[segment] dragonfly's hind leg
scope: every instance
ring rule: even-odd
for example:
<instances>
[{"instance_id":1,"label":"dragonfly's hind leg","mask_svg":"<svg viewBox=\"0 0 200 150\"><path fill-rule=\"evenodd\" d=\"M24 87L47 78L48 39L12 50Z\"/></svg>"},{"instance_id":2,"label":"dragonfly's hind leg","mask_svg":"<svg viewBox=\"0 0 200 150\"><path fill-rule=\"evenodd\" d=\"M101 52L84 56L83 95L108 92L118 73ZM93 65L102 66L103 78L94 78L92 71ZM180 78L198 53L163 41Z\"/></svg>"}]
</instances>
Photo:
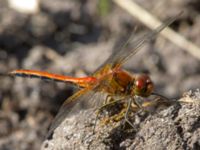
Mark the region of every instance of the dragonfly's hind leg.
<instances>
[{"instance_id":1,"label":"dragonfly's hind leg","mask_svg":"<svg viewBox=\"0 0 200 150\"><path fill-rule=\"evenodd\" d=\"M112 98L111 95L107 95L105 100L104 101L103 106L102 106L96 110L96 116L94 125L93 130L93 135L95 132L96 124L100 113L103 109L105 107L110 104L109 103L108 101L110 101L108 100Z\"/></svg>"},{"instance_id":2,"label":"dragonfly's hind leg","mask_svg":"<svg viewBox=\"0 0 200 150\"><path fill-rule=\"evenodd\" d=\"M100 112L105 108L116 103L121 101L125 99L124 97L120 97L119 99L113 99L112 95L108 95L105 100L103 105L96 110L96 117L93 130L93 134L95 131L96 125ZM117 118L116 116L112 117L117 120L121 120L118 118L120 118L118 114ZM120 112L120 116L122 113L124 112Z\"/></svg>"}]
</instances>

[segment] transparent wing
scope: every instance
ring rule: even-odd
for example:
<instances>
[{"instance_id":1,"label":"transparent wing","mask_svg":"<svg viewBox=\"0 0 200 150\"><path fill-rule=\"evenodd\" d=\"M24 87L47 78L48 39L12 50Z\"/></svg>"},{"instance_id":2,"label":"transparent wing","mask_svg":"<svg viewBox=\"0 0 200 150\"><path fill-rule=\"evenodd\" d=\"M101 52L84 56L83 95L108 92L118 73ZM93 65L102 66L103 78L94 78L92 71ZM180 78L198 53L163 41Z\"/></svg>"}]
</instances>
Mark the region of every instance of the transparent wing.
<instances>
[{"instance_id":1,"label":"transparent wing","mask_svg":"<svg viewBox=\"0 0 200 150\"><path fill-rule=\"evenodd\" d=\"M94 74L96 73L103 68L107 66L108 66L112 69L118 67L119 67L125 62L132 56L137 53L140 49L140 48L143 44L148 42L154 39L161 31L172 23L179 17L181 13L179 14L173 18L168 19L168 20L152 31L147 33L132 41L131 35L130 37L124 45L117 51L110 56L104 64L100 66Z\"/></svg>"},{"instance_id":2,"label":"transparent wing","mask_svg":"<svg viewBox=\"0 0 200 150\"><path fill-rule=\"evenodd\" d=\"M62 123L65 118L70 116L84 109L94 108L95 109L101 106L106 98L108 94L104 92L98 92L91 89L86 89L86 88L77 92L66 100L61 107L58 113L52 123L49 130L47 135L46 138L49 138L55 129Z\"/></svg>"}]
</instances>

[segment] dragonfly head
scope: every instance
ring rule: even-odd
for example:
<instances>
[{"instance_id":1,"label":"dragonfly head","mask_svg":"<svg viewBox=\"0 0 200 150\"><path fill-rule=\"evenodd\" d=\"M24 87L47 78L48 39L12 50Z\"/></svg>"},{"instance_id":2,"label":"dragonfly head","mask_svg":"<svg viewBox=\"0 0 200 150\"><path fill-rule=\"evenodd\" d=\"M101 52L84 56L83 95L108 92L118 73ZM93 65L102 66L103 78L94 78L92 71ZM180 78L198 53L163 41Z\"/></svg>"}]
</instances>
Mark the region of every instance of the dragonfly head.
<instances>
[{"instance_id":1,"label":"dragonfly head","mask_svg":"<svg viewBox=\"0 0 200 150\"><path fill-rule=\"evenodd\" d=\"M146 97L150 96L153 91L154 86L149 76L144 74L140 75L139 75L135 78L134 83L133 93L136 95L144 97Z\"/></svg>"}]
</instances>

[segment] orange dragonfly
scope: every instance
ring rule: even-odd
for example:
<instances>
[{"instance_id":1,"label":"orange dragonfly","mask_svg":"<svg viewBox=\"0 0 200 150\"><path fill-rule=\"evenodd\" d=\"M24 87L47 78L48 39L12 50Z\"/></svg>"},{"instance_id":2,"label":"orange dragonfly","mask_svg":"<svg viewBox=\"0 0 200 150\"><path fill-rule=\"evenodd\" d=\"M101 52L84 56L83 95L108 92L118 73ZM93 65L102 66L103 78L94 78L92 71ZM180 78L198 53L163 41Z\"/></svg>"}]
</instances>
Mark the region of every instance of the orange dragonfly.
<instances>
[{"instance_id":1,"label":"orange dragonfly","mask_svg":"<svg viewBox=\"0 0 200 150\"><path fill-rule=\"evenodd\" d=\"M44 79L48 79L52 80L75 84L81 89L70 97L64 102L55 118L50 127L48 134L49 137L53 132L63 120L81 109L85 109L92 108L97 109L101 107L108 96L112 97L115 100L116 96L121 98L122 100L129 99L139 107L141 107L135 100L134 96L147 97L153 94L154 85L149 76L145 74L138 75L134 75L122 69L121 66L132 56L138 52L143 44L148 42L153 39L166 27L175 21L179 15L178 16L170 19L152 31L147 33L140 37L136 39L132 42L133 44L128 47L127 46L130 41L129 39L124 46L120 48L118 52L110 56L105 63L94 72L91 76L79 78L49 73L47 72L31 70L15 70L9 73L11 75L25 77L34 77Z\"/></svg>"}]
</instances>

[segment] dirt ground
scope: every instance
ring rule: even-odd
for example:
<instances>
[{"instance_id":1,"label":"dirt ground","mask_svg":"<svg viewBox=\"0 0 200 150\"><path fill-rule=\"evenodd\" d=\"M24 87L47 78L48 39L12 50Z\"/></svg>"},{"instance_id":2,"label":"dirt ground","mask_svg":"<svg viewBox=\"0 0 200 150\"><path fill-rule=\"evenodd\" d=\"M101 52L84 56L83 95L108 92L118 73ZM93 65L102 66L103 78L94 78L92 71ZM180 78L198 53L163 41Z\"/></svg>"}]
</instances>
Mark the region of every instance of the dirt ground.
<instances>
[{"instance_id":1,"label":"dirt ground","mask_svg":"<svg viewBox=\"0 0 200 150\"><path fill-rule=\"evenodd\" d=\"M40 11L34 14L30 14L20 13L15 10L9 8L7 0L0 0L0 74L4 74L15 69L27 69L42 70L50 72L80 77L90 74L102 63L108 58L112 51L124 42L133 31L138 35L142 32L147 30L147 28L114 3L105 1L81 0L72 1L68 0L41 0L40 5ZM19 149L24 150L28 149L31 150L40 149L48 128L52 119L53 119L62 103L74 92L75 88L63 83L47 82L36 79L15 78L0 76L0 149L5 150ZM200 61L185 51L161 37L145 45L140 52L131 58L124 66L128 71L135 73L145 72L150 75L155 84L155 91L169 98L179 98L186 91L200 88ZM176 0L160 1L136 0L139 4L161 20L165 20L170 17L174 16L178 13L183 10L184 12L170 27L199 46L200 40L200 13L200 1L196 0Z\"/></svg>"}]
</instances>

